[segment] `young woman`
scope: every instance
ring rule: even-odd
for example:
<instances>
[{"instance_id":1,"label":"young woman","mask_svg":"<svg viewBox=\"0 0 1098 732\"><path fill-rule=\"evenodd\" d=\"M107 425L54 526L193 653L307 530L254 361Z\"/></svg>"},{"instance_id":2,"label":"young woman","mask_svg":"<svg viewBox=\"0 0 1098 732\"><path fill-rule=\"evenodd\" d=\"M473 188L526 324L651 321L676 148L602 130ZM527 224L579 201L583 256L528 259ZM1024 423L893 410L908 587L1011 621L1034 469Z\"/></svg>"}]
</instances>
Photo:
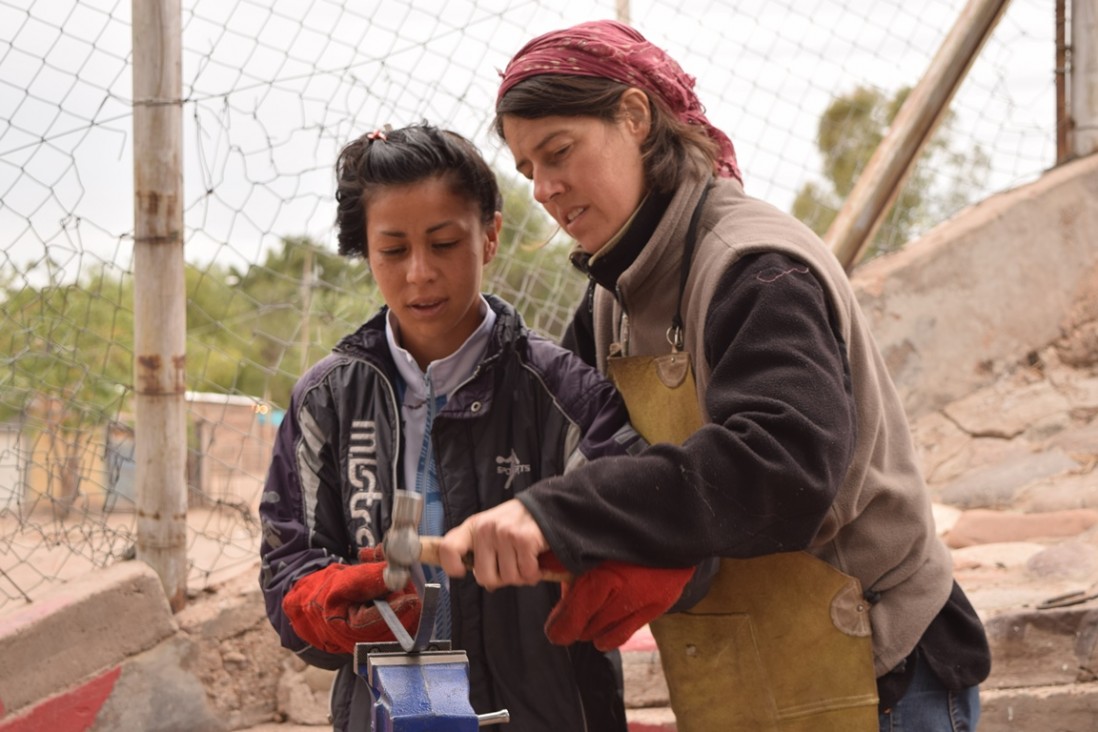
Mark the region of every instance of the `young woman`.
<instances>
[{"instance_id":1,"label":"young woman","mask_svg":"<svg viewBox=\"0 0 1098 732\"><path fill-rule=\"evenodd\" d=\"M900 401L841 266L811 230L767 204L745 195L732 144L705 116L691 78L668 55L623 24L602 20L543 35L522 47L505 70L497 101L497 130L511 150L517 169L532 181L534 196L578 245L572 259L592 283L565 343L611 376L625 397L633 424L652 445L638 456L612 457L542 483L450 531L442 551L446 571L461 577L460 555L474 550L477 581L490 588L536 582L538 554L551 550L579 578L556 612L571 618L570 602L586 584L601 582L598 562L608 559L667 566L688 566L715 555L722 563L708 595L692 611L653 622L681 730L973 729L979 714L977 685L989 672L989 653L981 622L952 576L951 556L935 534L930 504ZM644 621L610 595L599 615L613 623ZM605 629L596 622L577 622L555 640L598 639Z\"/></svg>"},{"instance_id":2,"label":"young woman","mask_svg":"<svg viewBox=\"0 0 1098 732\"><path fill-rule=\"evenodd\" d=\"M337 164L339 249L343 255L365 257L387 305L299 379L279 432L260 510L263 528L261 583L269 616L284 645L312 664L338 671L331 699L335 730L369 728L370 692L351 667L354 643L392 638L371 600L384 596L410 631L418 625L420 602L411 586L390 594L382 580L383 561L376 549L390 521L393 489L417 490L425 496L421 533L440 535L474 513L518 495L537 480L564 472L566 466L627 450L639 442L619 397L606 379L569 352L528 331L513 308L496 297L481 295L482 272L499 248L501 198L493 172L470 143L455 134L424 125L361 136L342 151ZM551 583L488 593L469 580L443 578L444 597L434 637L449 639L470 658L471 703L478 714L508 708L513 730L625 730L624 709L612 660L585 641L562 648L547 641L543 627L561 591Z\"/></svg>"}]
</instances>

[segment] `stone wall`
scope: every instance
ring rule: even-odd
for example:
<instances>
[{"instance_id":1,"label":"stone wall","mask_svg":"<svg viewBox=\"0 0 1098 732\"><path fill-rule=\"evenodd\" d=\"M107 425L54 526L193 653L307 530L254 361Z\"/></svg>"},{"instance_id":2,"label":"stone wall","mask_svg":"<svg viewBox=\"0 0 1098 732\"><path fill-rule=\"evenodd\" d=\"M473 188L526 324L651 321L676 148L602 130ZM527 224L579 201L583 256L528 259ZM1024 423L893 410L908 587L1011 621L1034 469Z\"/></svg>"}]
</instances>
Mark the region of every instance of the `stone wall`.
<instances>
[{"instance_id":1,"label":"stone wall","mask_svg":"<svg viewBox=\"0 0 1098 732\"><path fill-rule=\"evenodd\" d=\"M941 225L897 253L868 262L855 270L852 280L875 337L912 419L995 381L1029 352L1041 349L1070 332L1094 341L1098 326L1098 155L1093 155L1048 172L1036 182L986 199Z\"/></svg>"}]
</instances>

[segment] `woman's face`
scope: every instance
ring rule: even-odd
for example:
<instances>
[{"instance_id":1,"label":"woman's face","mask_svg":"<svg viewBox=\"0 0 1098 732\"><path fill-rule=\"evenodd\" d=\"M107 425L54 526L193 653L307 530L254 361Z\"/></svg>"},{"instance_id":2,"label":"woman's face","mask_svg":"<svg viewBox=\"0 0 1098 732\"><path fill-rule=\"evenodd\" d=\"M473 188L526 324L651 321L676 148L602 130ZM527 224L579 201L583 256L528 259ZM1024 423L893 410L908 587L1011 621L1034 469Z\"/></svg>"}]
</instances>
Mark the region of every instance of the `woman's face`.
<instances>
[{"instance_id":1,"label":"woman's face","mask_svg":"<svg viewBox=\"0 0 1098 732\"><path fill-rule=\"evenodd\" d=\"M647 99L642 91L630 88L622 97L622 113L617 122L609 123L594 117L552 116L530 119L507 115L503 116L503 132L519 172L534 183L534 197L569 235L588 253L596 253L625 224L646 194L641 153L641 145L649 130Z\"/></svg>"},{"instance_id":2,"label":"woman's face","mask_svg":"<svg viewBox=\"0 0 1098 732\"><path fill-rule=\"evenodd\" d=\"M484 226L478 206L471 198L455 194L449 181L439 176L402 186L385 188L372 194L366 205L367 251L371 271L385 300L398 324L401 344L424 369L429 363L453 354L477 328L483 317L479 307L483 268L497 252L501 215L497 212L491 226Z\"/></svg>"}]
</instances>

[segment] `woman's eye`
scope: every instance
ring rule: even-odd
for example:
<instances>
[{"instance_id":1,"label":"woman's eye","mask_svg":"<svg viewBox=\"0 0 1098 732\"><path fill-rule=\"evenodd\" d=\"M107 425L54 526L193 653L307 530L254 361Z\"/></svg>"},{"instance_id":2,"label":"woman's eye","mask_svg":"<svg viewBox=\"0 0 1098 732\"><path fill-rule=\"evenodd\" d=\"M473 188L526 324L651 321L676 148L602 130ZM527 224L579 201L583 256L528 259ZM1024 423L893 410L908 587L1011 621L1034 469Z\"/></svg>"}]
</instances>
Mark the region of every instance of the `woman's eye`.
<instances>
[{"instance_id":1,"label":"woman's eye","mask_svg":"<svg viewBox=\"0 0 1098 732\"><path fill-rule=\"evenodd\" d=\"M404 253L405 249L404 247L387 247L379 250L380 255L384 257L394 257L399 256Z\"/></svg>"},{"instance_id":2,"label":"woman's eye","mask_svg":"<svg viewBox=\"0 0 1098 732\"><path fill-rule=\"evenodd\" d=\"M452 248L459 243L455 240L450 241L436 242L433 246L437 249L447 249Z\"/></svg>"},{"instance_id":3,"label":"woman's eye","mask_svg":"<svg viewBox=\"0 0 1098 732\"><path fill-rule=\"evenodd\" d=\"M559 148L552 154L555 159L559 159L563 157L570 151L571 145L566 145L566 146Z\"/></svg>"}]
</instances>

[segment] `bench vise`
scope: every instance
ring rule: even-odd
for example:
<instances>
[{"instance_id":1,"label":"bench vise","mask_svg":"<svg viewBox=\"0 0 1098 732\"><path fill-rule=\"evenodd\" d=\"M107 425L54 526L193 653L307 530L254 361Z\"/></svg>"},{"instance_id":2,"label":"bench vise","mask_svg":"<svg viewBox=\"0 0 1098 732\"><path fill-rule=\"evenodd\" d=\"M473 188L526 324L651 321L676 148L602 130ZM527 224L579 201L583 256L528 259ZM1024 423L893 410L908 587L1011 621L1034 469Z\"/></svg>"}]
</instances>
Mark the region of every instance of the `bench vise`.
<instances>
[{"instance_id":1,"label":"bench vise","mask_svg":"<svg viewBox=\"0 0 1098 732\"><path fill-rule=\"evenodd\" d=\"M395 638L396 642L356 644L354 655L355 672L368 684L372 698L370 728L376 732L473 732L483 726L506 723L511 718L506 710L477 716L469 700L468 658L464 650L452 650L450 640L432 639L439 602L440 585L424 582L422 568L417 565L410 572L422 602L420 621L414 636L405 629L385 600L375 600L375 605ZM411 500L405 495L401 500Z\"/></svg>"}]
</instances>

